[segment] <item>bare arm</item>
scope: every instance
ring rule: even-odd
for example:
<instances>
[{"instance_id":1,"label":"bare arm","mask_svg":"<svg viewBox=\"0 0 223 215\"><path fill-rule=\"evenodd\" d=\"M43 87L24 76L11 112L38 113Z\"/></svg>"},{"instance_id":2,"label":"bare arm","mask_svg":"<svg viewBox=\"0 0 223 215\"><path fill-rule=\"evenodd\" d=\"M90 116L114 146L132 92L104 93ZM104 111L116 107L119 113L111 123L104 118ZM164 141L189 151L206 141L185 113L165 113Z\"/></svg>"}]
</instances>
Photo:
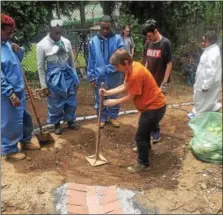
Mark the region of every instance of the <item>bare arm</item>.
<instances>
[{"instance_id":1,"label":"bare arm","mask_svg":"<svg viewBox=\"0 0 223 215\"><path fill-rule=\"evenodd\" d=\"M37 45L37 61L38 71L40 82L42 89L48 88L47 87L46 81L45 79L46 75L45 70L45 56L43 48L39 45Z\"/></svg>"},{"instance_id":2,"label":"bare arm","mask_svg":"<svg viewBox=\"0 0 223 215\"><path fill-rule=\"evenodd\" d=\"M128 93L129 94L121 98L117 99L109 99L104 101L104 105L107 106L113 106L118 104L125 103L129 101L132 101L135 97L135 95Z\"/></svg>"},{"instance_id":3,"label":"bare arm","mask_svg":"<svg viewBox=\"0 0 223 215\"><path fill-rule=\"evenodd\" d=\"M162 81L167 82L168 81L170 74L172 70L172 62L169 62L167 65L164 77L164 80Z\"/></svg>"},{"instance_id":4,"label":"bare arm","mask_svg":"<svg viewBox=\"0 0 223 215\"><path fill-rule=\"evenodd\" d=\"M102 91L104 95L105 96L109 96L119 94L125 92L126 92L127 88L127 84L128 83L124 82L125 83L113 89L109 90L107 90L103 89Z\"/></svg>"},{"instance_id":5,"label":"bare arm","mask_svg":"<svg viewBox=\"0 0 223 215\"><path fill-rule=\"evenodd\" d=\"M134 47L133 49L132 47L131 52L132 58L134 55Z\"/></svg>"}]
</instances>

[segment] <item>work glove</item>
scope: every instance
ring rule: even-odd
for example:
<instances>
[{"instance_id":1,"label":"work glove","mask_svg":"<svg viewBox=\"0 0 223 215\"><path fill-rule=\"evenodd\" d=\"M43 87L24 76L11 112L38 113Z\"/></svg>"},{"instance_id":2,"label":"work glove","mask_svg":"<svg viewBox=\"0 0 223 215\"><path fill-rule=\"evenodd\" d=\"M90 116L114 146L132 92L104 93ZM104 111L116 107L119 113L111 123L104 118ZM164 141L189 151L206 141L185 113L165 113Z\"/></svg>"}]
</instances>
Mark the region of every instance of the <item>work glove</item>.
<instances>
[{"instance_id":1,"label":"work glove","mask_svg":"<svg viewBox=\"0 0 223 215\"><path fill-rule=\"evenodd\" d=\"M48 88L45 88L42 90L45 96L50 96L50 93Z\"/></svg>"},{"instance_id":2,"label":"work glove","mask_svg":"<svg viewBox=\"0 0 223 215\"><path fill-rule=\"evenodd\" d=\"M17 97L15 93L12 93L11 97L10 95L9 98L11 101L13 106L16 107L20 106L21 103L19 98Z\"/></svg>"},{"instance_id":3,"label":"work glove","mask_svg":"<svg viewBox=\"0 0 223 215\"><path fill-rule=\"evenodd\" d=\"M164 95L167 94L168 86L167 82L163 82L165 81L162 82L160 87Z\"/></svg>"}]
</instances>

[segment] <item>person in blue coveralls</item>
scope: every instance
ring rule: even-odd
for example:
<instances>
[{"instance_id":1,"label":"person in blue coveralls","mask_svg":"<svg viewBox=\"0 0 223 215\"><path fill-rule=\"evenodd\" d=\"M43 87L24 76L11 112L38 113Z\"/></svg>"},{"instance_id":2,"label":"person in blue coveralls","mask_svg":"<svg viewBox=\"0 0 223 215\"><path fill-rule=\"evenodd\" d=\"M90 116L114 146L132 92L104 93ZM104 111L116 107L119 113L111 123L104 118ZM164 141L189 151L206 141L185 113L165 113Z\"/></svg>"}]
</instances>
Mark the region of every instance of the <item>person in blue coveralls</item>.
<instances>
[{"instance_id":1,"label":"person in blue coveralls","mask_svg":"<svg viewBox=\"0 0 223 215\"><path fill-rule=\"evenodd\" d=\"M113 53L118 49L123 47L123 41L120 35L115 34L111 31L111 27L112 21L110 16L105 15L101 18L100 23L100 29L99 33L92 37L89 43L89 51L88 66L87 70L88 76L89 81L94 89L95 101L95 108L98 115L99 101L99 89L102 82L106 83L105 84L105 88L110 89L114 88L122 84L121 81L121 72L115 72L114 66L110 64L109 60ZM111 107L107 107L103 106L102 109L100 123L100 127L103 128L107 122L110 122L114 127L119 128L120 124L117 120L120 108L119 104ZM116 98L116 96L111 96L110 99Z\"/></svg>"},{"instance_id":2,"label":"person in blue coveralls","mask_svg":"<svg viewBox=\"0 0 223 215\"><path fill-rule=\"evenodd\" d=\"M75 121L76 117L76 113L77 103L76 95L79 83L79 81L74 64L72 54L72 48L71 44L69 40L61 36L61 32L62 20L52 20L50 26L50 31L47 36L42 39L37 45L37 54L38 70L40 82L43 91L47 97L48 109L48 114L47 123L55 125L55 134L59 135L62 134L62 129L60 123L61 120L67 121L68 128L78 130L80 126Z\"/></svg>"},{"instance_id":3,"label":"person in blue coveralls","mask_svg":"<svg viewBox=\"0 0 223 215\"><path fill-rule=\"evenodd\" d=\"M33 127L32 119L30 115L26 109L26 95L24 87L23 70L22 72L21 62L23 58L24 54L24 48L17 45L17 44L10 42L12 36L15 29L15 23L13 18L5 14L1 14L1 154L8 159L19 160L26 158L26 154L20 151L18 147L18 143L20 142L22 146L22 149L26 149L35 150L40 148L40 145L35 142L31 142Z\"/></svg>"}]
</instances>

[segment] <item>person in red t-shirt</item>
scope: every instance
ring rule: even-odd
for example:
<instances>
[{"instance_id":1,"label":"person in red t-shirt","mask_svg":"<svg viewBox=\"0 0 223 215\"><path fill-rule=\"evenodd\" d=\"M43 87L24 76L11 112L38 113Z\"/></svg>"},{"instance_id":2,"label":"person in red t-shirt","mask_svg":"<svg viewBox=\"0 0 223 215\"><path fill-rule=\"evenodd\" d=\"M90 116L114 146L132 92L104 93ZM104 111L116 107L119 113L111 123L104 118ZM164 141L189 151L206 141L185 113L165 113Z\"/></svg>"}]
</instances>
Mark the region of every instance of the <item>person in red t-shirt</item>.
<instances>
[{"instance_id":1,"label":"person in red t-shirt","mask_svg":"<svg viewBox=\"0 0 223 215\"><path fill-rule=\"evenodd\" d=\"M122 98L114 99L109 99L104 101L104 106L112 106L126 102L132 99L137 109L141 114L139 120L139 126L136 135L135 140L137 144L138 151L138 155L137 164L128 168L128 171L132 173L136 173L144 170L148 170L150 165L149 162L149 155L148 151L151 149L150 140L151 133L156 125L163 117L165 113L166 109L166 99L160 88L157 85L151 73L141 63L133 61L131 57L127 51L122 49L118 49L110 58L110 63L116 67L116 71L125 72L125 80L124 84L116 88L109 90L101 89L100 94L101 92L104 96L108 96L118 94L125 92L128 94Z\"/></svg>"}]
</instances>

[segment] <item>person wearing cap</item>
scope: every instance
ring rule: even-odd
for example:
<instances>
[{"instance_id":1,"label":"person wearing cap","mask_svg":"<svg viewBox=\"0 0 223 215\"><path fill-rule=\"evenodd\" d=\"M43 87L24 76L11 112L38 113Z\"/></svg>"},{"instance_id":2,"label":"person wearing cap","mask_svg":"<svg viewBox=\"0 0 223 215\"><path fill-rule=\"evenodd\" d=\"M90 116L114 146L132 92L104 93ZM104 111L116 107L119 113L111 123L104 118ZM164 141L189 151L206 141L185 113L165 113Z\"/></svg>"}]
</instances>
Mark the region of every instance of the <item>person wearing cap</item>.
<instances>
[{"instance_id":1,"label":"person wearing cap","mask_svg":"<svg viewBox=\"0 0 223 215\"><path fill-rule=\"evenodd\" d=\"M118 49L123 47L123 42L121 36L117 34L115 34L111 31L111 27L112 21L110 16L106 15L101 18L100 23L100 29L99 33L94 36L90 39L89 46L88 68L87 69L88 78L93 88L95 97L95 105L96 113L98 113L99 103L99 89L102 82L104 82L107 89L110 89L115 87L121 85L120 72L115 72L114 66L110 64L109 60L114 51ZM117 119L119 113L120 107L119 105L115 105L111 107L102 107L100 127L103 128L108 121L115 127L118 128L120 124ZM116 98L114 96L110 98Z\"/></svg>"},{"instance_id":2,"label":"person wearing cap","mask_svg":"<svg viewBox=\"0 0 223 215\"><path fill-rule=\"evenodd\" d=\"M79 80L74 65L72 53L72 48L71 44L69 40L61 36L61 32L62 20L52 20L50 26L50 31L37 45L37 54L38 70L40 82L43 91L47 97L48 109L48 114L47 123L55 125L55 134L60 135L62 132L60 121L64 120L68 123L68 128L78 130L80 126L75 122L76 116L77 101L76 97L77 89L79 84Z\"/></svg>"},{"instance_id":3,"label":"person wearing cap","mask_svg":"<svg viewBox=\"0 0 223 215\"><path fill-rule=\"evenodd\" d=\"M195 117L197 114L207 112L216 112L220 110L223 105L218 101L222 83L222 77L221 54L220 49L217 43L217 39L218 41L217 35L215 31L208 31L203 35L202 40L202 46L204 50L203 54L201 56L199 64L197 68L194 87L194 105L191 113L188 114L188 117L191 118Z\"/></svg>"},{"instance_id":4,"label":"person wearing cap","mask_svg":"<svg viewBox=\"0 0 223 215\"><path fill-rule=\"evenodd\" d=\"M157 84L161 89L164 94L166 94L171 71L172 71L172 63L171 44L169 40L165 36L161 35L157 28L157 22L152 19L148 19L144 25L143 29L143 33L146 38L146 42L144 47L143 62L145 62L145 66L146 66L153 76ZM160 141L160 128L158 124L157 125L152 133L153 141L154 144Z\"/></svg>"},{"instance_id":5,"label":"person wearing cap","mask_svg":"<svg viewBox=\"0 0 223 215\"><path fill-rule=\"evenodd\" d=\"M20 151L18 147L19 141L22 145L22 149L26 149L35 150L41 148L37 142L31 142L33 127L32 119L30 115L26 109L26 93L24 87L23 70L22 72L21 62L23 58L24 54L24 48L20 47L16 44L11 42L12 35L15 29L15 22L13 18L5 14L1 14L1 154L8 159L19 160L26 158L26 154Z\"/></svg>"},{"instance_id":6,"label":"person wearing cap","mask_svg":"<svg viewBox=\"0 0 223 215\"><path fill-rule=\"evenodd\" d=\"M143 171L149 170L150 165L149 158L149 150L151 150L150 139L151 133L155 127L160 121L164 116L166 109L166 99L160 88L157 85L152 74L148 70L145 66L138 62L133 61L131 56L127 51L123 49L119 49L111 56L110 60L111 64L115 66L116 70L125 73L125 79L124 84L116 88L109 90L101 89L100 93L107 97L124 93L127 95L114 99L107 99L104 101L104 105L109 107L115 105L120 104L131 101L134 103L137 109L141 113L139 119L137 132L136 133L135 140L137 145L138 153L137 163L127 169L131 173L137 173Z\"/></svg>"}]
</instances>

